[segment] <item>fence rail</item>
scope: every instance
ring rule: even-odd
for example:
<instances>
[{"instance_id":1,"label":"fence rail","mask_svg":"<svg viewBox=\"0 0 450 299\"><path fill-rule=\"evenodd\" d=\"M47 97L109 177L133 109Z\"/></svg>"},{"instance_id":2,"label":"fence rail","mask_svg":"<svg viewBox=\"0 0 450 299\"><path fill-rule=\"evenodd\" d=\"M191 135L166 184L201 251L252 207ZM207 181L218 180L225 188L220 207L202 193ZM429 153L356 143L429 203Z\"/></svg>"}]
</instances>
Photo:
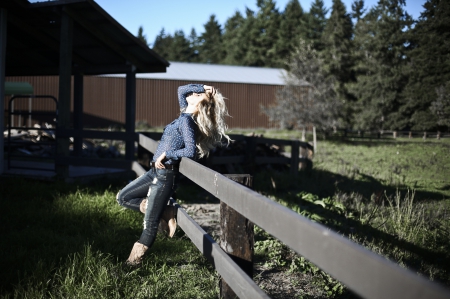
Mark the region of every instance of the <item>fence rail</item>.
<instances>
[{"instance_id":1,"label":"fence rail","mask_svg":"<svg viewBox=\"0 0 450 299\"><path fill-rule=\"evenodd\" d=\"M332 231L261 195L256 192L237 183L214 171L191 160L184 158L180 165L180 172L202 188L209 192L295 251L344 284L351 290L364 298L432 298L437 299L450 298L450 291L441 286L397 265ZM254 294L250 295L244 290L249 287L243 283L251 284L248 277L235 273L230 275L230 281L226 280L229 285L240 298L267 298L267 295L255 290ZM190 228L185 231L201 251L212 251L213 245L205 245L204 240L210 239L201 232L198 226L195 230ZM234 268L229 264L234 262L224 258L213 258L214 266L222 276L228 272L222 269ZM155 151L157 142L141 134L139 137L140 145L151 151ZM188 227L194 224L186 224L182 211L178 215L178 219L181 228ZM210 246L205 250L205 246Z\"/></svg>"}]
</instances>

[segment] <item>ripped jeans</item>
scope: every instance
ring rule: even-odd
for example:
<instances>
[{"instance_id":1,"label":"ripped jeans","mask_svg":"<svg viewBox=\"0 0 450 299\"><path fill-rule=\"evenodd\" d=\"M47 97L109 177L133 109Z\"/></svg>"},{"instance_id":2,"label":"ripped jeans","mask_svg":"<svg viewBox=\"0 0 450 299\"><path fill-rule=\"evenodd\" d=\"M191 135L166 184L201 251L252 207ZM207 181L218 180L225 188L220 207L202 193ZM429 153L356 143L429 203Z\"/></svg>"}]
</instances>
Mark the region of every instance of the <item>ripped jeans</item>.
<instances>
[{"instance_id":1,"label":"ripped jeans","mask_svg":"<svg viewBox=\"0 0 450 299\"><path fill-rule=\"evenodd\" d=\"M150 170L130 183L121 190L119 192L116 197L117 201L121 206L140 212L140 204L143 199L147 198L147 207L144 218L144 229L138 242L149 247L153 244L156 237L160 218L168 201L175 190L177 185L179 174L179 170L159 169L152 167Z\"/></svg>"}]
</instances>

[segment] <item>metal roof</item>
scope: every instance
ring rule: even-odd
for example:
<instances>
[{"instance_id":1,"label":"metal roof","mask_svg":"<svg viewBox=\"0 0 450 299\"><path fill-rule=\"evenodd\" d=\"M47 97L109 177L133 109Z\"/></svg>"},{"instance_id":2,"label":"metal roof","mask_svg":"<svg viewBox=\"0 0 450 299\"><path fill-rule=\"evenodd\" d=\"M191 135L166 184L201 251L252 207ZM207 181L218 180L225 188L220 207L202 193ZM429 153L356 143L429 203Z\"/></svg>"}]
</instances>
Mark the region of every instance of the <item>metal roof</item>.
<instances>
[{"instance_id":1,"label":"metal roof","mask_svg":"<svg viewBox=\"0 0 450 299\"><path fill-rule=\"evenodd\" d=\"M223 65L181 62L170 62L170 65L167 69L167 73L141 73L136 75L137 78L152 79L177 80L185 80L195 82L218 82L237 83L254 84L277 85L285 85L283 78L283 74L285 74L285 70L276 68L268 68L256 67ZM124 74L119 74L115 75L109 75L107 76L124 77Z\"/></svg>"},{"instance_id":2,"label":"metal roof","mask_svg":"<svg viewBox=\"0 0 450 299\"><path fill-rule=\"evenodd\" d=\"M128 31L96 3L92 0L64 0L30 3L25 0L0 0L0 6L7 9L7 34L5 70L6 76L25 75L59 75L60 47L60 31L62 14L66 13L73 21L72 59L73 65L72 69L88 75L114 73L123 73L131 71L151 73L152 72L165 72L169 63Z\"/></svg>"}]
</instances>

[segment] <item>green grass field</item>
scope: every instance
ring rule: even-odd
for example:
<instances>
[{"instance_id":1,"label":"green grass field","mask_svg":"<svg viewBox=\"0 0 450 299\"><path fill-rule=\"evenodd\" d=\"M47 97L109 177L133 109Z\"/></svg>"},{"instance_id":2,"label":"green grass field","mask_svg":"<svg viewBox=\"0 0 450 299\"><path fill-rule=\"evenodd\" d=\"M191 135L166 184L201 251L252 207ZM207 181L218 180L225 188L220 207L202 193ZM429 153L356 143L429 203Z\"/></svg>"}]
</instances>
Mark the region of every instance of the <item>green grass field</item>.
<instances>
[{"instance_id":1,"label":"green grass field","mask_svg":"<svg viewBox=\"0 0 450 299\"><path fill-rule=\"evenodd\" d=\"M141 231L142 215L119 207L115 201L115 193L127 182L121 181L98 182L90 185L73 185L8 178L1 178L0 199L3 207L0 222L0 252L0 298L218 298L218 275L180 229L172 240L159 235L142 268L135 271L127 271L122 264ZM403 266L450 287L450 144L450 140L428 141L403 139L369 140L319 140L313 170L299 173L297 178L278 172L263 172L255 175L254 186L257 191L307 217L323 224L376 252L396 261ZM321 292L305 292L303 298L348 298L349 294L344 287L264 232L256 228L255 260L269 270L300 272ZM208 196L186 182L180 186L179 199L186 202ZM264 136L274 138L299 138L292 132L262 131Z\"/></svg>"}]
</instances>

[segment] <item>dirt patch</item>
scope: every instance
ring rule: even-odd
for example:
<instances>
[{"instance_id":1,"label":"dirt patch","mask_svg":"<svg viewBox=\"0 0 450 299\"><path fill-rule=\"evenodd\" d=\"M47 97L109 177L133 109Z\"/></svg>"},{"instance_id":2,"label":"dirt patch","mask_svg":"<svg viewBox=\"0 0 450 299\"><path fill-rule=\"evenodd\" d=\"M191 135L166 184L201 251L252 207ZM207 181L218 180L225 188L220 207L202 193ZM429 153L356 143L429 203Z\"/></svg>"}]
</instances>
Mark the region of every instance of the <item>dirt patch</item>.
<instances>
[{"instance_id":1,"label":"dirt patch","mask_svg":"<svg viewBox=\"0 0 450 299\"><path fill-rule=\"evenodd\" d=\"M264 267L264 263L254 262L254 281L270 296L275 299L282 298L290 299L293 298L326 298L324 291L315 287L311 276L296 272L292 273L283 269L268 269ZM220 204L182 204L181 206L207 233L213 237L216 242L219 242L221 233L220 226Z\"/></svg>"}]
</instances>

